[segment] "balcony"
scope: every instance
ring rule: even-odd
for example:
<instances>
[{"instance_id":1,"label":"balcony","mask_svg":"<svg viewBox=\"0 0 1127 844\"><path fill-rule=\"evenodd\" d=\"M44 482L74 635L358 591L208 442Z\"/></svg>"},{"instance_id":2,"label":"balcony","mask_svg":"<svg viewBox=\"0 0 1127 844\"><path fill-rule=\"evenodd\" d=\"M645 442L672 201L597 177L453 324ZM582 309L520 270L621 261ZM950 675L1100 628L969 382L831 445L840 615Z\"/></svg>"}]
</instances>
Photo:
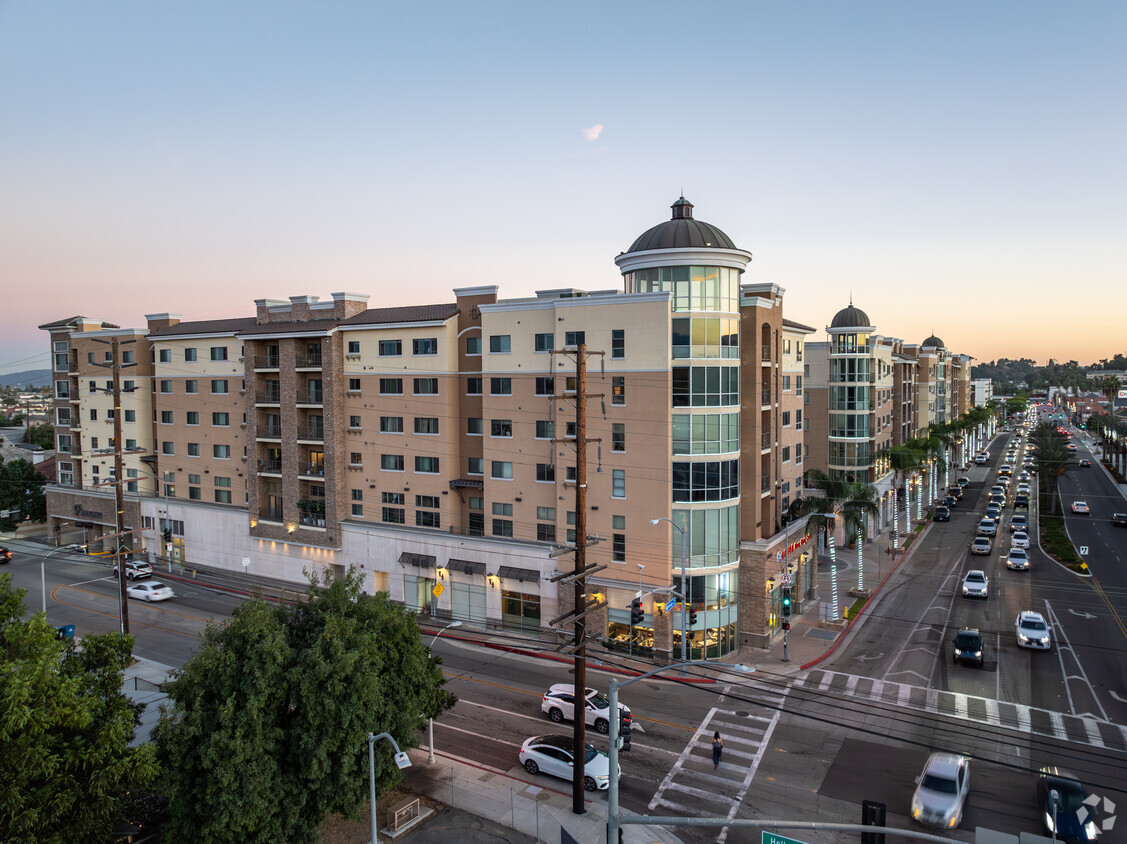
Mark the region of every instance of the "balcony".
<instances>
[{"instance_id":1,"label":"balcony","mask_svg":"<svg viewBox=\"0 0 1127 844\"><path fill-rule=\"evenodd\" d=\"M768 345L763 345L761 348L761 361L764 363L771 363L771 347Z\"/></svg>"},{"instance_id":2,"label":"balcony","mask_svg":"<svg viewBox=\"0 0 1127 844\"><path fill-rule=\"evenodd\" d=\"M299 405L323 405L323 390L319 388L311 388L299 388L296 397L296 403Z\"/></svg>"},{"instance_id":3,"label":"balcony","mask_svg":"<svg viewBox=\"0 0 1127 844\"><path fill-rule=\"evenodd\" d=\"M769 475L765 474L761 476L761 494L765 495L769 493L771 489L771 480Z\"/></svg>"},{"instance_id":4,"label":"balcony","mask_svg":"<svg viewBox=\"0 0 1127 844\"><path fill-rule=\"evenodd\" d=\"M257 438L263 438L280 439L282 431L280 422L271 422L260 426L256 434Z\"/></svg>"},{"instance_id":5,"label":"balcony","mask_svg":"<svg viewBox=\"0 0 1127 844\"><path fill-rule=\"evenodd\" d=\"M301 440L324 441L324 428L323 424L309 424L298 428L297 440Z\"/></svg>"},{"instance_id":6,"label":"balcony","mask_svg":"<svg viewBox=\"0 0 1127 844\"><path fill-rule=\"evenodd\" d=\"M761 406L771 406L771 393L770 389L765 389L761 391Z\"/></svg>"},{"instance_id":7,"label":"balcony","mask_svg":"<svg viewBox=\"0 0 1127 844\"><path fill-rule=\"evenodd\" d=\"M255 396L255 404L280 404L280 386L273 386L262 390L256 391Z\"/></svg>"},{"instance_id":8,"label":"balcony","mask_svg":"<svg viewBox=\"0 0 1127 844\"><path fill-rule=\"evenodd\" d=\"M260 508L259 517L260 521L264 521L282 523L283 521L282 511L281 507L277 507L273 508L269 507Z\"/></svg>"},{"instance_id":9,"label":"balcony","mask_svg":"<svg viewBox=\"0 0 1127 844\"><path fill-rule=\"evenodd\" d=\"M280 368L280 355L276 354L268 354L264 355L256 355L254 358L254 368L256 371L265 370L276 370Z\"/></svg>"},{"instance_id":10,"label":"balcony","mask_svg":"<svg viewBox=\"0 0 1127 844\"><path fill-rule=\"evenodd\" d=\"M326 525L326 520L324 514L302 512L299 521L301 526L314 528L325 529Z\"/></svg>"},{"instance_id":11,"label":"balcony","mask_svg":"<svg viewBox=\"0 0 1127 844\"><path fill-rule=\"evenodd\" d=\"M282 461L279 459L268 459L260 461L259 474L282 474Z\"/></svg>"},{"instance_id":12,"label":"balcony","mask_svg":"<svg viewBox=\"0 0 1127 844\"><path fill-rule=\"evenodd\" d=\"M296 355L295 363L297 369L322 369L322 356L319 351L315 353L301 354Z\"/></svg>"},{"instance_id":13,"label":"balcony","mask_svg":"<svg viewBox=\"0 0 1127 844\"><path fill-rule=\"evenodd\" d=\"M325 469L324 464L311 463L303 465L299 470L299 475L307 477L314 477L323 478L325 474Z\"/></svg>"},{"instance_id":14,"label":"balcony","mask_svg":"<svg viewBox=\"0 0 1127 844\"><path fill-rule=\"evenodd\" d=\"M761 436L761 449L769 449L771 446L771 436L767 433L763 433Z\"/></svg>"}]
</instances>

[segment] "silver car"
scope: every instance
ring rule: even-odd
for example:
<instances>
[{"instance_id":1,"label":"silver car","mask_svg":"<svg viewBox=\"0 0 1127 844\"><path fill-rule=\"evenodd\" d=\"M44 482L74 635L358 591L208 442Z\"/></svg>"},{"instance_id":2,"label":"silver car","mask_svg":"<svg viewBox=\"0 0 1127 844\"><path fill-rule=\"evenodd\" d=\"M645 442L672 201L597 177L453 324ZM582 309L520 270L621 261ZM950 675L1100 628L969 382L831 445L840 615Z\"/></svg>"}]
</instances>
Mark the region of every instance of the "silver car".
<instances>
[{"instance_id":1,"label":"silver car","mask_svg":"<svg viewBox=\"0 0 1127 844\"><path fill-rule=\"evenodd\" d=\"M1029 569L1029 558L1026 550L1018 547L1011 547L1008 553L1005 557L1004 561L1008 569L1023 571Z\"/></svg>"},{"instance_id":2,"label":"silver car","mask_svg":"<svg viewBox=\"0 0 1127 844\"><path fill-rule=\"evenodd\" d=\"M1020 647L1049 650L1051 646L1051 631L1043 616L1035 611L1024 611L1018 614L1015 624L1017 642Z\"/></svg>"},{"instance_id":3,"label":"silver car","mask_svg":"<svg viewBox=\"0 0 1127 844\"><path fill-rule=\"evenodd\" d=\"M916 780L917 786L911 801L911 812L914 819L922 823L949 829L958 827L962 820L965 802L969 792L969 759L955 754L938 752L930 756L921 774Z\"/></svg>"},{"instance_id":4,"label":"silver car","mask_svg":"<svg viewBox=\"0 0 1127 844\"><path fill-rule=\"evenodd\" d=\"M979 523L977 527L977 531L979 535L988 536L992 536L996 534L996 524L993 518L983 518Z\"/></svg>"},{"instance_id":5,"label":"silver car","mask_svg":"<svg viewBox=\"0 0 1127 844\"><path fill-rule=\"evenodd\" d=\"M567 780L572 779L574 764L574 742L571 736L547 735L527 739L522 745L519 752L519 760L529 774L535 775L541 772ZM590 745L585 745L584 776L584 786L587 791L606 790L609 786L609 759L606 753L595 749ZM621 778L621 767L617 774Z\"/></svg>"},{"instance_id":6,"label":"silver car","mask_svg":"<svg viewBox=\"0 0 1127 844\"><path fill-rule=\"evenodd\" d=\"M970 570L966 576L962 588L962 593L964 597L977 597L988 598L989 583L988 579L983 570Z\"/></svg>"},{"instance_id":7,"label":"silver car","mask_svg":"<svg viewBox=\"0 0 1127 844\"><path fill-rule=\"evenodd\" d=\"M1015 548L1029 549L1030 545L1030 540L1027 532L1023 530L1019 530L1014 533L1011 538L1011 546Z\"/></svg>"}]
</instances>

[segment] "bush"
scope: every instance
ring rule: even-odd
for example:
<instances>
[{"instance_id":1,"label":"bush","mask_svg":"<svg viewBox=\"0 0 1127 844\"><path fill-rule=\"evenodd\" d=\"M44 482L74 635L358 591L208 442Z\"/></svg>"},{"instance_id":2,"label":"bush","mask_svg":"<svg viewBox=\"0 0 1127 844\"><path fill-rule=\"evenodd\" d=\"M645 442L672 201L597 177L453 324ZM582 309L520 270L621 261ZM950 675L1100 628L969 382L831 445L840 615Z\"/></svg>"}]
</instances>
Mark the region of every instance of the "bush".
<instances>
[{"instance_id":1,"label":"bush","mask_svg":"<svg viewBox=\"0 0 1127 844\"><path fill-rule=\"evenodd\" d=\"M1063 518L1042 515L1039 522L1041 546L1044 551L1059 562L1073 568L1078 567L1083 562L1065 531Z\"/></svg>"}]
</instances>

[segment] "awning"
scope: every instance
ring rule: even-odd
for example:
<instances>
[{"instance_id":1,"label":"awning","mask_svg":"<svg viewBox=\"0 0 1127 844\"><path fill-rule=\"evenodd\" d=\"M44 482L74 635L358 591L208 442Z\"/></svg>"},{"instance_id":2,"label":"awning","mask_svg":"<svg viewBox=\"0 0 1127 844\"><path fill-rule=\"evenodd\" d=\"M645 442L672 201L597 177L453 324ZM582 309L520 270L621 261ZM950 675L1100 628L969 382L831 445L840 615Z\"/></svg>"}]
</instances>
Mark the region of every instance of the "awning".
<instances>
[{"instance_id":1,"label":"awning","mask_svg":"<svg viewBox=\"0 0 1127 844\"><path fill-rule=\"evenodd\" d=\"M484 485L483 480L469 479L460 478L449 481L449 487L457 489L464 488L484 490Z\"/></svg>"},{"instance_id":2,"label":"awning","mask_svg":"<svg viewBox=\"0 0 1127 844\"><path fill-rule=\"evenodd\" d=\"M461 572L470 575L476 575L485 574L486 570L486 566L484 563L457 559L450 559L445 567L452 572Z\"/></svg>"},{"instance_id":3,"label":"awning","mask_svg":"<svg viewBox=\"0 0 1127 844\"><path fill-rule=\"evenodd\" d=\"M427 568L431 569L435 568L436 560L435 556L403 552L398 561L400 564L413 566L419 568Z\"/></svg>"},{"instance_id":4,"label":"awning","mask_svg":"<svg viewBox=\"0 0 1127 844\"><path fill-rule=\"evenodd\" d=\"M503 579L514 579L518 581L539 581L539 571L507 566L501 566L498 571L498 576Z\"/></svg>"}]
</instances>

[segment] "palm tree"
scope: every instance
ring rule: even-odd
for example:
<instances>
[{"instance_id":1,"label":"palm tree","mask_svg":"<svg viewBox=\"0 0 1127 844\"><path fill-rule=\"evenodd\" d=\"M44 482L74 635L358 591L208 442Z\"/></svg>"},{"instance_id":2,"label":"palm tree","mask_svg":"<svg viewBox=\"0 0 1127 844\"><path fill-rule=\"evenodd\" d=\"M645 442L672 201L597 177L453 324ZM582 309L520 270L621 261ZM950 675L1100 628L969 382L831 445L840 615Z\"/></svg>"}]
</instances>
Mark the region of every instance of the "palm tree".
<instances>
[{"instance_id":1,"label":"palm tree","mask_svg":"<svg viewBox=\"0 0 1127 844\"><path fill-rule=\"evenodd\" d=\"M809 469L804 484L805 491L817 490L817 495L808 495L801 499L800 510L803 515L809 514L808 527L825 528L831 564L832 606L833 620L837 621L839 617L837 591L836 558L834 539L837 511L841 504L848 496L850 482L842 478L832 476L818 469Z\"/></svg>"},{"instance_id":2,"label":"palm tree","mask_svg":"<svg viewBox=\"0 0 1127 844\"><path fill-rule=\"evenodd\" d=\"M876 518L880 512L877 502L877 491L872 485L862 482L855 482L848 485L844 492L844 496L840 504L846 536L856 535L857 549L858 589L863 590L863 546L866 522L869 517Z\"/></svg>"},{"instance_id":3,"label":"palm tree","mask_svg":"<svg viewBox=\"0 0 1127 844\"><path fill-rule=\"evenodd\" d=\"M887 460L890 467L894 474L893 493L893 546L894 550L898 548L899 537L898 514L895 491L902 483L904 490L904 497L906 513L906 521L910 524L911 519L908 486L909 477L922 465L923 456L918 440L913 439L907 442L882 449L880 453L881 457Z\"/></svg>"},{"instance_id":4,"label":"palm tree","mask_svg":"<svg viewBox=\"0 0 1127 844\"><path fill-rule=\"evenodd\" d=\"M1058 497L1058 483L1061 476L1077 467L1077 462L1073 460L1067 448L1068 439L1052 425L1047 423L1038 426L1030 434L1029 441L1032 446L1037 466L1043 503L1047 502L1049 515L1056 515L1056 508Z\"/></svg>"}]
</instances>

